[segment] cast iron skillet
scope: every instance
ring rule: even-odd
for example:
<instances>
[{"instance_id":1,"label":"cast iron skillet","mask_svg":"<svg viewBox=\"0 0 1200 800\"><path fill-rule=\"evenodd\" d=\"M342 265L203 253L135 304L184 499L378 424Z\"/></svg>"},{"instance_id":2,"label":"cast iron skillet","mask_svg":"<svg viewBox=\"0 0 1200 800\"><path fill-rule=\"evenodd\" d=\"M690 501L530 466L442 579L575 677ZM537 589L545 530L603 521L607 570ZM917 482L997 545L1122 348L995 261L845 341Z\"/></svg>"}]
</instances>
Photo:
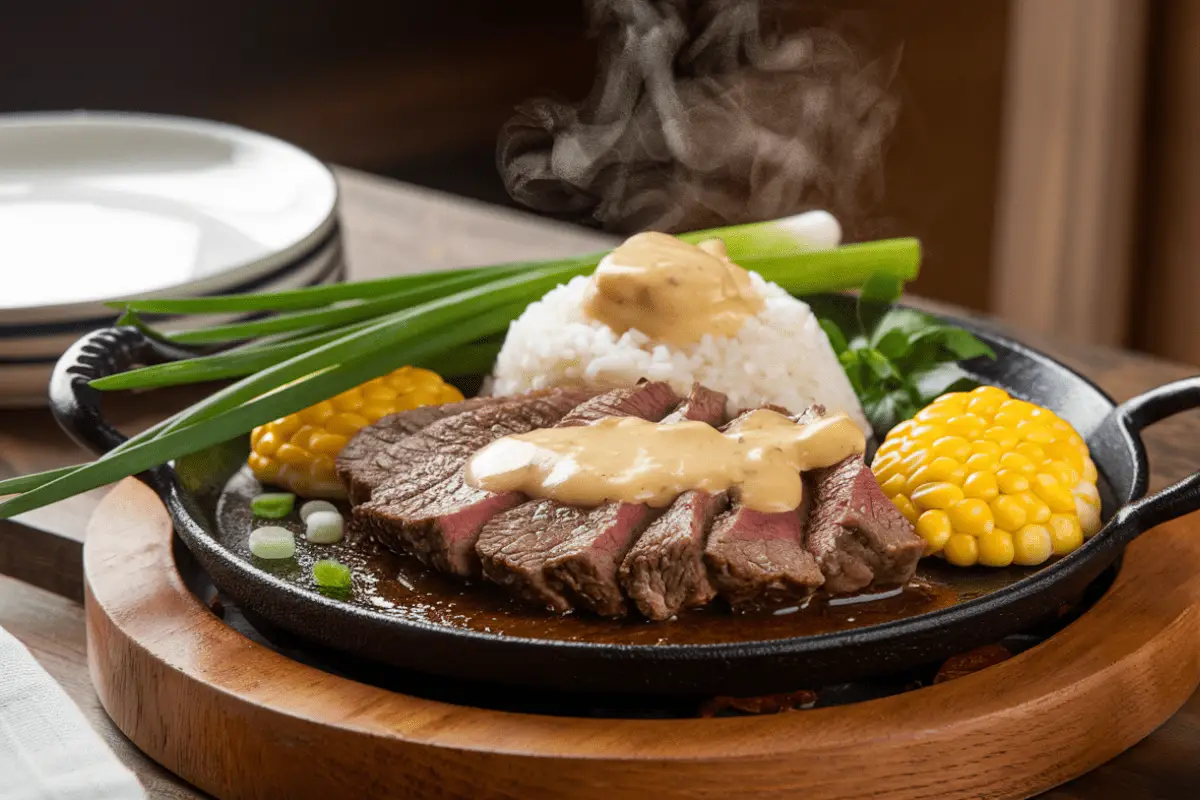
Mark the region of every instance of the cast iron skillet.
<instances>
[{"instance_id":1,"label":"cast iron skillet","mask_svg":"<svg viewBox=\"0 0 1200 800\"><path fill-rule=\"evenodd\" d=\"M232 458L216 447L138 476L162 496L178 533L218 588L249 613L304 640L370 660L455 678L587 692L756 695L859 679L915 667L1000 639L1054 614L1117 561L1124 547L1142 531L1200 508L1200 472L1152 496L1145 498L1149 468L1139 431L1163 418L1200 405L1200 377L1184 380L1148 392L1119 406L1090 381L1043 354L957 319L990 343L999 357L965 365L981 382L998 385L1023 398L1049 407L1071 422L1087 440L1102 477L1105 527L1081 548L1065 558L977 598L909 618L839 632L762 641L695 645L632 645L513 637L404 619L329 598L270 573L224 545L215 527L217 494L246 445L237 441ZM140 365L180 358L187 354L150 340L133 328L109 328L89 334L74 345L58 363L49 388L55 417L75 441L103 454L125 438L105 421L88 381ZM845 298L818 298L843 313L851 306Z\"/></svg>"}]
</instances>

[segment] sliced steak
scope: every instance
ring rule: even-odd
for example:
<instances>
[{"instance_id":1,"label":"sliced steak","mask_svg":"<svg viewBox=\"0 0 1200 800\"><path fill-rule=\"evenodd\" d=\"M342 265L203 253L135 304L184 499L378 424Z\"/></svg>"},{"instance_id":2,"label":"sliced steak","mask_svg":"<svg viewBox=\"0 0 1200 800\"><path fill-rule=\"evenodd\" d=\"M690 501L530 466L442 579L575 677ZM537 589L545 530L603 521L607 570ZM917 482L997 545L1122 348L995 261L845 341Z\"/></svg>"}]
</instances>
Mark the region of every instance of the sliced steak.
<instances>
[{"instance_id":1,"label":"sliced steak","mask_svg":"<svg viewBox=\"0 0 1200 800\"><path fill-rule=\"evenodd\" d=\"M713 495L703 492L688 492L675 499L664 514L650 524L646 532L636 539L623 557L617 575L624 591L646 617L657 620L668 618L683 608L704 605L716 595L702 562L705 537L715 515L728 506L726 494ZM724 394L706 389L696 384L683 404L663 421L695 420L718 426L724 422L727 398ZM608 562L592 557L591 562L599 561L604 569L604 581L587 580L589 584L607 588ZM585 572L579 579L592 577Z\"/></svg>"},{"instance_id":2,"label":"sliced steak","mask_svg":"<svg viewBox=\"0 0 1200 800\"><path fill-rule=\"evenodd\" d=\"M476 574L479 568L473 547L483 524L494 515L523 501L523 496L516 493L492 494L465 485L462 468L474 452L499 437L551 426L579 404L593 397L590 393L565 390L513 398L511 402L483 404L471 410L441 419L410 435L397 439L388 448L398 470L372 489L369 500L354 507L355 527L394 551L413 554L437 569L465 576Z\"/></svg>"},{"instance_id":3,"label":"sliced steak","mask_svg":"<svg viewBox=\"0 0 1200 800\"><path fill-rule=\"evenodd\" d=\"M390 415L363 428L346 443L337 459L337 474L347 491L351 504L362 503L369 499L371 491L404 465L396 462L392 447L399 440L415 433L444 418L475 409L481 406L507 402L512 398L496 397L480 397L449 404L426 406Z\"/></svg>"},{"instance_id":4,"label":"sliced steak","mask_svg":"<svg viewBox=\"0 0 1200 800\"><path fill-rule=\"evenodd\" d=\"M815 557L825 578L825 588L832 594L853 593L869 587L900 585L912 578L925 544L907 520L881 490L873 474L861 456L851 456L833 467L808 474L813 488L813 508L808 528L807 548Z\"/></svg>"},{"instance_id":5,"label":"sliced steak","mask_svg":"<svg viewBox=\"0 0 1200 800\"><path fill-rule=\"evenodd\" d=\"M607 503L589 512L586 520L568 539L555 546L547 557L545 568L549 582L563 587L574 605L586 608L602 616L614 617L623 616L627 610L619 579L619 569L631 548L647 528L662 513L643 504L625 503ZM717 425L724 421L725 395L694 384L687 398L662 421L671 422L691 420Z\"/></svg>"},{"instance_id":6,"label":"sliced steak","mask_svg":"<svg viewBox=\"0 0 1200 800\"><path fill-rule=\"evenodd\" d=\"M493 519L482 529L476 549L482 562L484 576L518 595L562 613L573 606L564 593L564 575L581 588L580 598L596 598L596 606L615 616L623 612L623 601L615 578L616 566L630 543L649 521L649 509L641 505L611 503L592 510L570 508L553 501L540 500L526 503ZM557 427L586 424L605 417L632 416L658 421L681 401L666 383L644 382L632 388L609 391L580 405L560 421ZM612 564L609 582L616 597L585 582L584 573L591 569L602 572L605 561ZM537 535L521 535L518 542L509 541L525 525ZM556 569L547 569L547 561L556 558Z\"/></svg>"},{"instance_id":7,"label":"sliced steak","mask_svg":"<svg viewBox=\"0 0 1200 800\"><path fill-rule=\"evenodd\" d=\"M704 561L705 540L714 518L728 507L727 494L690 491L675 499L665 514L655 521L635 543L622 563L620 574L622 587L641 613L652 620L666 620L683 609L703 606L714 598L717 592L709 579Z\"/></svg>"},{"instance_id":8,"label":"sliced steak","mask_svg":"<svg viewBox=\"0 0 1200 800\"><path fill-rule=\"evenodd\" d=\"M734 609L743 610L777 605L806 597L823 584L823 577L814 557L804 549L803 530L807 511L806 504L793 511L780 513L764 513L736 505L714 522L705 550L705 558L710 577L718 592Z\"/></svg>"}]
</instances>

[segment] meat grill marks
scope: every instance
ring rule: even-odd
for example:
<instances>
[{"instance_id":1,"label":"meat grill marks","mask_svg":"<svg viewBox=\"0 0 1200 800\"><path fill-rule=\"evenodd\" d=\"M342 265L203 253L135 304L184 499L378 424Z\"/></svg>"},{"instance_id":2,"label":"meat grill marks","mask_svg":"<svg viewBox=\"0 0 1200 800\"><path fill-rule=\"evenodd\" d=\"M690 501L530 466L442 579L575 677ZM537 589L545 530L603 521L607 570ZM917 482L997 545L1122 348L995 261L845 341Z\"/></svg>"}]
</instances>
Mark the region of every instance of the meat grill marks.
<instances>
[{"instance_id":1,"label":"meat grill marks","mask_svg":"<svg viewBox=\"0 0 1200 800\"><path fill-rule=\"evenodd\" d=\"M619 569L631 547L645 539L643 532L661 512L642 504L608 503L589 512L586 518L567 539L557 545L548 553L544 569L548 581L553 585L560 585L573 603L603 616L615 617L624 615L628 611L618 576ZM724 420L725 395L702 387L696 384L677 409L662 419L668 422L692 420L718 425ZM657 401L649 411L656 413L661 410Z\"/></svg>"},{"instance_id":2,"label":"meat grill marks","mask_svg":"<svg viewBox=\"0 0 1200 800\"><path fill-rule=\"evenodd\" d=\"M354 507L355 527L394 551L413 554L435 568L461 576L477 575L479 566L473 549L480 529L492 516L521 502L525 498L517 493L491 494L465 485L463 468L470 455L495 439L553 425L581 403L593 397L591 393L566 390L554 390L478 406L438 420L412 434L398 437L385 448L395 468L382 482L371 487L370 499Z\"/></svg>"},{"instance_id":3,"label":"meat grill marks","mask_svg":"<svg viewBox=\"0 0 1200 800\"><path fill-rule=\"evenodd\" d=\"M578 569L579 600L618 614L624 609L615 579L616 565L632 540L643 529L649 510L641 506L610 503L592 510L571 508L550 500L534 500L502 512L484 525L476 545L484 576L524 598L563 613L571 608L561 576ZM609 416L634 416L654 421L661 420L680 400L666 383L644 382L632 388L613 390L581 404L559 422L558 426L582 425ZM610 580L617 599L613 601L607 587L601 587L584 576L604 568L605 561L614 561ZM553 555L564 569L549 571L545 566ZM614 601L621 607L614 610Z\"/></svg>"},{"instance_id":4,"label":"meat grill marks","mask_svg":"<svg viewBox=\"0 0 1200 800\"><path fill-rule=\"evenodd\" d=\"M511 401L511 398L489 398L469 398L461 402L421 407L384 417L372 425L366 426L346 444L337 459L338 477L346 488L352 505L362 503L370 499L371 491L404 465L396 461L391 448L402 438L413 434L444 418L475 409L484 405L493 405Z\"/></svg>"},{"instance_id":5,"label":"meat grill marks","mask_svg":"<svg viewBox=\"0 0 1200 800\"><path fill-rule=\"evenodd\" d=\"M911 578L924 549L924 542L883 492L861 456L851 456L834 466L811 474L814 502L806 544L820 566L828 591L837 594L854 593L869 587L883 587L902 584Z\"/></svg>"},{"instance_id":6,"label":"meat grill marks","mask_svg":"<svg viewBox=\"0 0 1200 800\"><path fill-rule=\"evenodd\" d=\"M594 509L582 509L512 493L493 494L473 489L464 483L463 467L470 455L497 438L545 427L583 425L608 416L633 416L653 420L692 419L718 425L724 420L725 397L697 385L682 404L666 384L644 382L635 387L601 394L551 389L511 398L480 398L396 414L366 428L344 448L338 472L351 490L356 528L394 550L417 555L436 569L464 576L480 573L519 598L562 613L578 607L606 616L624 615L631 600L641 614L653 620L665 620L682 610L705 605L719 594L737 611L794 603L822 586L833 595L906 583L923 551L923 542L884 494L860 456L805 475L805 504L794 512L768 514L744 508L724 494L684 493L662 513L640 504L610 503ZM824 409L816 406L792 418L806 423L823 416Z\"/></svg>"},{"instance_id":7,"label":"meat grill marks","mask_svg":"<svg viewBox=\"0 0 1200 800\"><path fill-rule=\"evenodd\" d=\"M703 550L706 536L714 516L728 505L726 493L687 492L676 499L625 552L619 570L620 587L637 606L641 613L651 619L660 620L668 618L683 608L697 607L708 603L715 595L703 562ZM667 417L667 421L696 420L718 427L724 422L727 397L723 394L706 389L696 384L681 407Z\"/></svg>"},{"instance_id":8,"label":"meat grill marks","mask_svg":"<svg viewBox=\"0 0 1200 800\"><path fill-rule=\"evenodd\" d=\"M622 563L620 574L622 588L643 615L652 620L665 620L684 609L707 605L717 594L710 580L704 560L705 541L715 517L728 507L728 494L691 491L678 497L635 543Z\"/></svg>"},{"instance_id":9,"label":"meat grill marks","mask_svg":"<svg viewBox=\"0 0 1200 800\"><path fill-rule=\"evenodd\" d=\"M806 482L805 500L797 510L780 513L768 513L751 510L734 501L731 508L714 521L705 548L704 556L710 578L718 593L736 610L748 610L782 604L808 597L825 582L816 560L805 548L805 528L811 506L811 496ZM816 405L793 417L796 422L807 423L823 417L824 407ZM755 408L740 413L727 427L732 427ZM775 406L762 407L786 415L788 411Z\"/></svg>"}]
</instances>

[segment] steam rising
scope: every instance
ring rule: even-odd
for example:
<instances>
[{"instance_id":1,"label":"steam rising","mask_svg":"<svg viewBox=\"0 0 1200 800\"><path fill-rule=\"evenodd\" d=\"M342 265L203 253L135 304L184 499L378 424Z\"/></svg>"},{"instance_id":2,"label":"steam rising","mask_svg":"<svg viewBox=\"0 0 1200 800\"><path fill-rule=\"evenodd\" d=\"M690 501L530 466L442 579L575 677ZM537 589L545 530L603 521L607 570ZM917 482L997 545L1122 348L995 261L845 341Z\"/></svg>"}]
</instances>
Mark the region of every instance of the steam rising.
<instances>
[{"instance_id":1,"label":"steam rising","mask_svg":"<svg viewBox=\"0 0 1200 800\"><path fill-rule=\"evenodd\" d=\"M519 202L542 212L594 221L611 230L682 230L778 217L818 206L847 221L854 217L881 194L883 148L899 108L888 90L896 62L862 65L848 43L832 31L810 30L786 37L765 37L756 0L589 0L591 23L601 45L601 73L591 95L579 105L541 99L525 102L500 133L498 163L509 193Z\"/></svg>"}]
</instances>

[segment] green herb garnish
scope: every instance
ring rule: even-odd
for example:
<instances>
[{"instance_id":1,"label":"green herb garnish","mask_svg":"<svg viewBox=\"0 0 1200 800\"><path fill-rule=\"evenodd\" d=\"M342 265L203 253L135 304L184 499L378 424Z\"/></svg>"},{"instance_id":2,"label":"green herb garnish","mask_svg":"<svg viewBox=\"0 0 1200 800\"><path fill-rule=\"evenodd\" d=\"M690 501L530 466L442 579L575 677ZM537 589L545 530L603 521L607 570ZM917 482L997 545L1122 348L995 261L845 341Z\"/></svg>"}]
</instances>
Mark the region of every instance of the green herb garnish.
<instances>
[{"instance_id":1,"label":"green herb garnish","mask_svg":"<svg viewBox=\"0 0 1200 800\"><path fill-rule=\"evenodd\" d=\"M313 580L319 588L338 590L346 590L351 587L352 579L352 574L349 567L335 560L330 559L315 562L312 567Z\"/></svg>"},{"instance_id":2,"label":"green herb garnish","mask_svg":"<svg viewBox=\"0 0 1200 800\"><path fill-rule=\"evenodd\" d=\"M917 310L889 307L899 296L901 287L888 277L871 278L864 287L857 305L858 332L850 337L831 319L822 319L821 323L875 431L881 433L910 418L936 397L946 392L974 388L976 382L958 365L959 361L980 357L996 358L992 349L971 333Z\"/></svg>"},{"instance_id":3,"label":"green herb garnish","mask_svg":"<svg viewBox=\"0 0 1200 800\"><path fill-rule=\"evenodd\" d=\"M269 519L277 519L285 517L293 510L296 497L291 493L263 493L254 497L251 501L251 509L254 516Z\"/></svg>"}]
</instances>

